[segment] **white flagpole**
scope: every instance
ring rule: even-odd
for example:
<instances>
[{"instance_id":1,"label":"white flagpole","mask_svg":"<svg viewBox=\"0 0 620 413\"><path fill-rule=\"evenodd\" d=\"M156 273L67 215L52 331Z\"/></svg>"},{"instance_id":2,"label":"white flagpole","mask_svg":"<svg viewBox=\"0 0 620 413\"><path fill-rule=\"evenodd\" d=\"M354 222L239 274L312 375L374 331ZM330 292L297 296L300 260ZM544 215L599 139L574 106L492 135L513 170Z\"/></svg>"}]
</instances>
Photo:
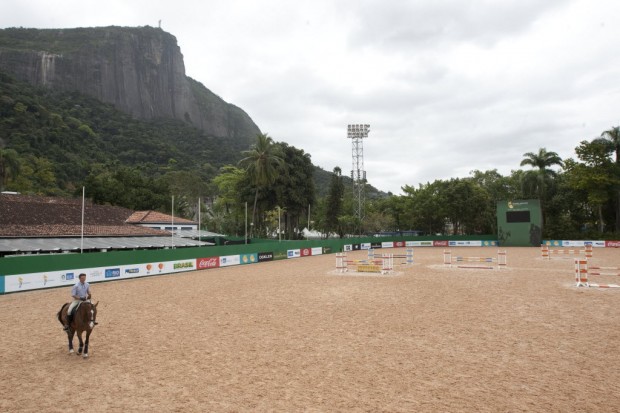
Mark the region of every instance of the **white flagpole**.
<instances>
[{"instance_id":1,"label":"white flagpole","mask_svg":"<svg viewBox=\"0 0 620 413\"><path fill-rule=\"evenodd\" d=\"M200 196L198 199L198 241L201 242L201 209Z\"/></svg>"},{"instance_id":2,"label":"white flagpole","mask_svg":"<svg viewBox=\"0 0 620 413\"><path fill-rule=\"evenodd\" d=\"M80 251L81 255L83 253L84 235L84 224L85 196L85 188L83 185L82 204L82 208L81 227L81 244Z\"/></svg>"},{"instance_id":3,"label":"white flagpole","mask_svg":"<svg viewBox=\"0 0 620 413\"><path fill-rule=\"evenodd\" d=\"M247 244L247 202L245 202L245 244Z\"/></svg>"},{"instance_id":4,"label":"white flagpole","mask_svg":"<svg viewBox=\"0 0 620 413\"><path fill-rule=\"evenodd\" d=\"M173 250L174 246L174 195L172 195L172 207L171 226L171 247Z\"/></svg>"}]
</instances>

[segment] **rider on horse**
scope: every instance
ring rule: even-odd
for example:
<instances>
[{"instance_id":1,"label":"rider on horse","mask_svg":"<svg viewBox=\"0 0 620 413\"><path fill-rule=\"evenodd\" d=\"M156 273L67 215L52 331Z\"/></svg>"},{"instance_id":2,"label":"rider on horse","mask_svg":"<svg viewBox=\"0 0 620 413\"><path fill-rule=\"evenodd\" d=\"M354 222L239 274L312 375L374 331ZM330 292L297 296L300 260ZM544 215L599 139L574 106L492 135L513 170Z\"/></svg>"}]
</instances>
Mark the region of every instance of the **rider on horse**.
<instances>
[{"instance_id":1,"label":"rider on horse","mask_svg":"<svg viewBox=\"0 0 620 413\"><path fill-rule=\"evenodd\" d=\"M90 284L86 282L86 274L82 272L79 276L79 281L73 287L71 293L73 300L68 309L67 313L66 322L64 326L64 330L68 331L73 320L73 311L80 302L91 298Z\"/></svg>"}]
</instances>

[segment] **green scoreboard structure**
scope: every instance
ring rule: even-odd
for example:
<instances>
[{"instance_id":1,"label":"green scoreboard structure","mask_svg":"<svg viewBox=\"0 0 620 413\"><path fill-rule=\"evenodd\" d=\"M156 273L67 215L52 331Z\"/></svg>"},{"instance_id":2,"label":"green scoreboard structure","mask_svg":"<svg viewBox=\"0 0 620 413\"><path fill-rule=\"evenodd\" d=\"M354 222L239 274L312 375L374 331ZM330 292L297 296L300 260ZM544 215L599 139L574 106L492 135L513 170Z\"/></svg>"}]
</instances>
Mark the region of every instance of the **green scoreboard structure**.
<instances>
[{"instance_id":1,"label":"green scoreboard structure","mask_svg":"<svg viewBox=\"0 0 620 413\"><path fill-rule=\"evenodd\" d=\"M532 200L497 201L497 217L498 239L500 246L540 246L542 241L542 215L539 200L536 199Z\"/></svg>"}]
</instances>

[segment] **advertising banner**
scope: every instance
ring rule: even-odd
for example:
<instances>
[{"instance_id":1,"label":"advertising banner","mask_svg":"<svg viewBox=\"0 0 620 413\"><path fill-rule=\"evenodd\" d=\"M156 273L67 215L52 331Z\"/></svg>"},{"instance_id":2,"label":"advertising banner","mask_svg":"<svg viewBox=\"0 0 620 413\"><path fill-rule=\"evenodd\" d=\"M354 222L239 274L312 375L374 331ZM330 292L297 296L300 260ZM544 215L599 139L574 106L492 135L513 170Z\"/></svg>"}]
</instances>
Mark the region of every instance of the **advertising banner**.
<instances>
[{"instance_id":1,"label":"advertising banner","mask_svg":"<svg viewBox=\"0 0 620 413\"><path fill-rule=\"evenodd\" d=\"M328 246L326 246L322 248L323 252L323 254L331 254L332 252L332 247Z\"/></svg>"},{"instance_id":2,"label":"advertising banner","mask_svg":"<svg viewBox=\"0 0 620 413\"><path fill-rule=\"evenodd\" d=\"M206 258L197 258L196 261L196 268L199 270L215 268L219 268L219 257L210 257Z\"/></svg>"},{"instance_id":3,"label":"advertising banner","mask_svg":"<svg viewBox=\"0 0 620 413\"><path fill-rule=\"evenodd\" d=\"M274 256L273 252L262 252L258 253L258 261L261 262L273 261L274 260Z\"/></svg>"},{"instance_id":4,"label":"advertising banner","mask_svg":"<svg viewBox=\"0 0 620 413\"><path fill-rule=\"evenodd\" d=\"M220 267L232 266L236 265L240 265L241 261L239 255L231 255L229 256L221 256L220 259Z\"/></svg>"},{"instance_id":5,"label":"advertising banner","mask_svg":"<svg viewBox=\"0 0 620 413\"><path fill-rule=\"evenodd\" d=\"M345 245L343 245L343 252L349 252L353 250L353 246L349 244Z\"/></svg>"},{"instance_id":6,"label":"advertising banner","mask_svg":"<svg viewBox=\"0 0 620 413\"><path fill-rule=\"evenodd\" d=\"M361 243L360 245L362 250L367 250L372 248L372 244L370 243Z\"/></svg>"},{"instance_id":7,"label":"advertising banner","mask_svg":"<svg viewBox=\"0 0 620 413\"><path fill-rule=\"evenodd\" d=\"M240 257L241 264L248 264L257 263L258 261L258 254L256 253L244 253L246 254L241 254Z\"/></svg>"},{"instance_id":8,"label":"advertising banner","mask_svg":"<svg viewBox=\"0 0 620 413\"><path fill-rule=\"evenodd\" d=\"M434 246L434 242L432 241L406 241L406 247L432 247Z\"/></svg>"},{"instance_id":9,"label":"advertising banner","mask_svg":"<svg viewBox=\"0 0 620 413\"><path fill-rule=\"evenodd\" d=\"M469 247L477 247L482 246L482 241L449 241L449 246L456 246L460 247L464 246Z\"/></svg>"},{"instance_id":10,"label":"advertising banner","mask_svg":"<svg viewBox=\"0 0 620 413\"><path fill-rule=\"evenodd\" d=\"M323 248L321 247L315 247L311 249L311 255L322 255L323 253Z\"/></svg>"},{"instance_id":11,"label":"advertising banner","mask_svg":"<svg viewBox=\"0 0 620 413\"><path fill-rule=\"evenodd\" d=\"M605 242L605 247L612 248L620 248L620 241L616 240L608 240L606 241Z\"/></svg>"},{"instance_id":12,"label":"advertising banner","mask_svg":"<svg viewBox=\"0 0 620 413\"><path fill-rule=\"evenodd\" d=\"M499 242L497 241L492 241L484 240L486 241L482 241L482 246L486 247L489 246L499 246Z\"/></svg>"},{"instance_id":13,"label":"advertising banner","mask_svg":"<svg viewBox=\"0 0 620 413\"><path fill-rule=\"evenodd\" d=\"M304 248L300 250L300 255L303 257L307 257L312 255L312 250L309 248Z\"/></svg>"},{"instance_id":14,"label":"advertising banner","mask_svg":"<svg viewBox=\"0 0 620 413\"><path fill-rule=\"evenodd\" d=\"M382 246L381 242L374 242L372 243L371 244L371 249L377 249L382 247Z\"/></svg>"},{"instance_id":15,"label":"advertising banner","mask_svg":"<svg viewBox=\"0 0 620 413\"><path fill-rule=\"evenodd\" d=\"M558 240L543 240L543 245L551 246L556 247L561 247L562 245L562 241Z\"/></svg>"},{"instance_id":16,"label":"advertising banner","mask_svg":"<svg viewBox=\"0 0 620 413\"><path fill-rule=\"evenodd\" d=\"M301 253L300 254L300 249L296 249L292 250L288 250L287 253L287 258L299 258Z\"/></svg>"},{"instance_id":17,"label":"advertising banner","mask_svg":"<svg viewBox=\"0 0 620 413\"><path fill-rule=\"evenodd\" d=\"M393 248L394 246L394 242L382 242L381 245L382 248Z\"/></svg>"},{"instance_id":18,"label":"advertising banner","mask_svg":"<svg viewBox=\"0 0 620 413\"><path fill-rule=\"evenodd\" d=\"M433 241L433 246L436 247L448 247L449 245L449 241L445 240L437 240Z\"/></svg>"},{"instance_id":19,"label":"advertising banner","mask_svg":"<svg viewBox=\"0 0 620 413\"><path fill-rule=\"evenodd\" d=\"M404 241L394 241L393 244L394 248L402 248L406 246L406 242Z\"/></svg>"}]
</instances>

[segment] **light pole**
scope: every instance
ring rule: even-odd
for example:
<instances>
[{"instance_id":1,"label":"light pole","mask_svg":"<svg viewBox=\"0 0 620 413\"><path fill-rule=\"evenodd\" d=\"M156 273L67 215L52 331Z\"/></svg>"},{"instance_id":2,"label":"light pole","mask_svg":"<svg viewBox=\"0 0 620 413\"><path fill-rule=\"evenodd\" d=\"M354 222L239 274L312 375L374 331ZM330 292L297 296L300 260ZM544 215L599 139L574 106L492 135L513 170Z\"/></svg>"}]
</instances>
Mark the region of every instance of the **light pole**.
<instances>
[{"instance_id":1,"label":"light pole","mask_svg":"<svg viewBox=\"0 0 620 413\"><path fill-rule=\"evenodd\" d=\"M370 124L349 124L347 128L347 138L352 139L352 163L351 178L353 182L353 195L356 203L355 208L355 213L358 219L358 234L361 235L362 224L364 217L366 171L364 170L363 149L363 139L368 137L370 130Z\"/></svg>"}]
</instances>

